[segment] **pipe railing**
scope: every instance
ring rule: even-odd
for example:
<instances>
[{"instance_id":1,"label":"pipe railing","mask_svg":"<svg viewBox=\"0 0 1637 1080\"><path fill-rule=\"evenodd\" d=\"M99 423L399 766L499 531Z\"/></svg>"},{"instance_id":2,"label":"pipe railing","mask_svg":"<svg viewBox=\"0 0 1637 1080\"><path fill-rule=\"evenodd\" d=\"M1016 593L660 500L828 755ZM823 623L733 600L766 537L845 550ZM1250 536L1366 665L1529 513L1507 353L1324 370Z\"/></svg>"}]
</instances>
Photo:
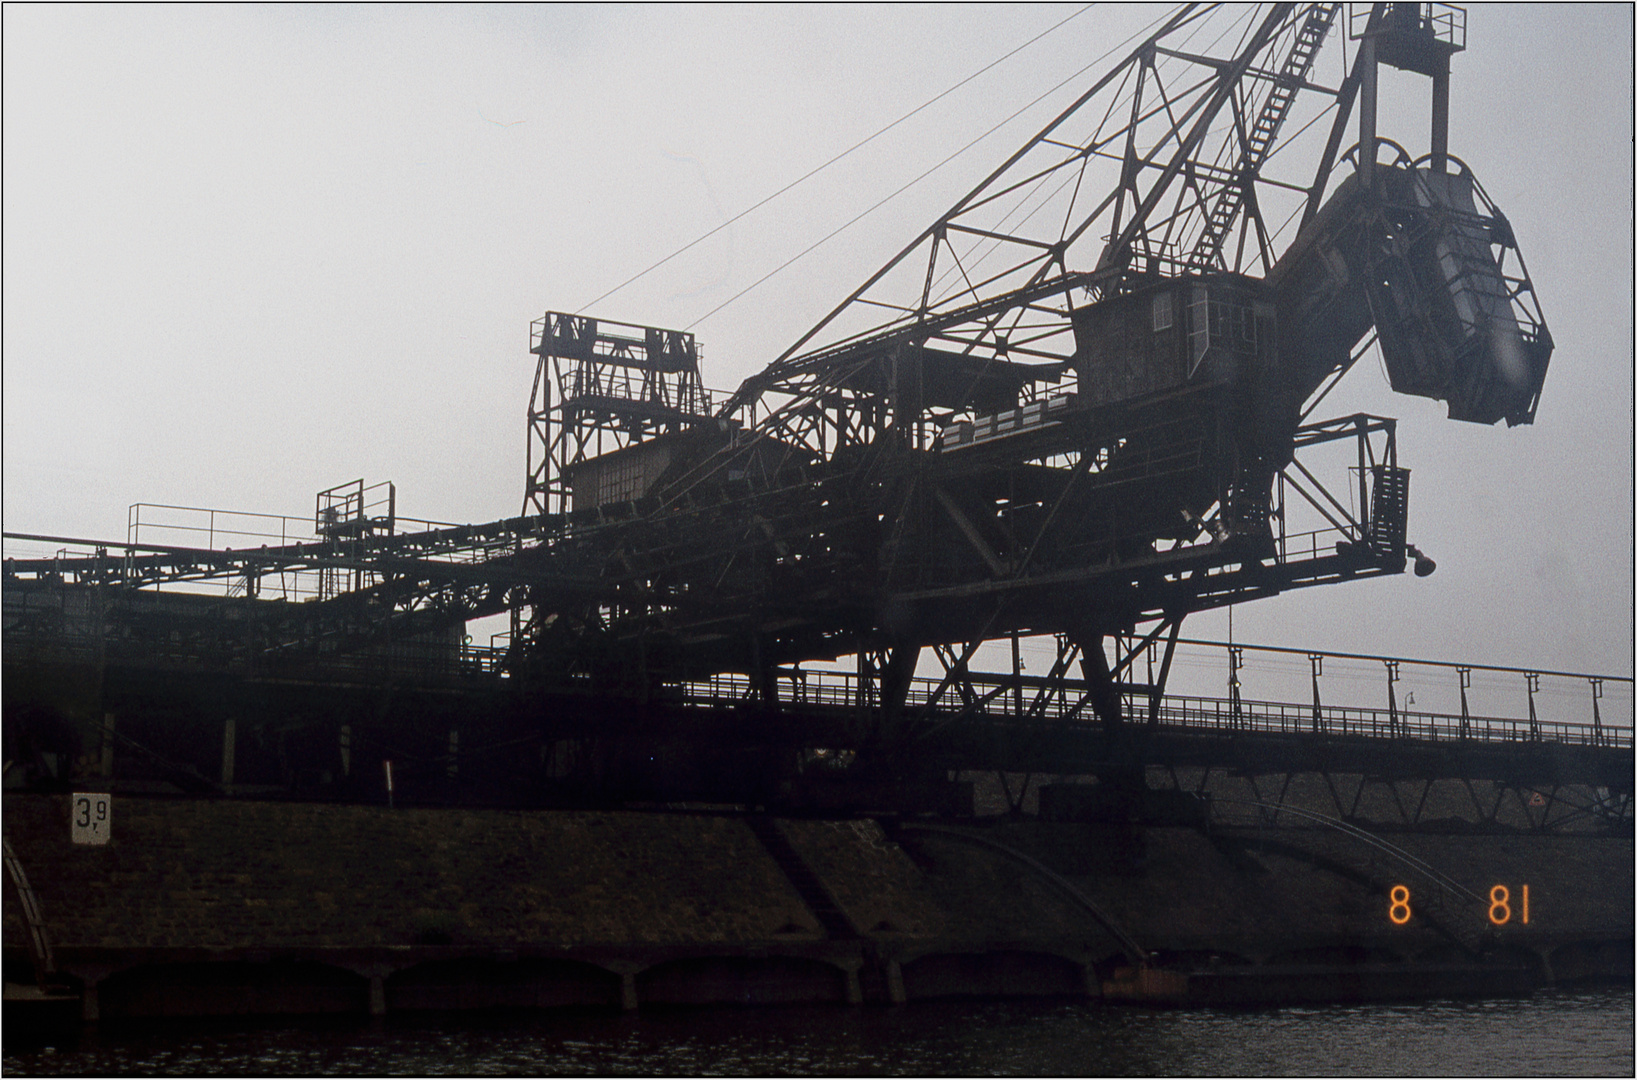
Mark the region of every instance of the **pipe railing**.
<instances>
[{"instance_id":1,"label":"pipe railing","mask_svg":"<svg viewBox=\"0 0 1637 1080\"><path fill-rule=\"evenodd\" d=\"M1320 705L1316 730L1313 704L1242 699L1236 707L1232 699L1168 694L1161 698L1155 721L1161 729L1235 733L1312 734L1406 739L1461 743L1464 717L1454 714L1358 706ZM972 702L993 695L989 705L974 707L973 713L991 721L1021 720L1010 695L992 693L1018 684L1029 690L1058 690L1026 701L1024 716L1043 722L1095 722L1082 680L1064 680L1054 686L1042 677L973 675L967 684ZM1465 741L1500 742L1548 741L1574 745L1633 746L1630 728L1557 719L1467 715ZM821 670L784 670L777 679L778 701L795 705L866 708L874 703L860 698L860 679L855 673ZM752 700L755 696L749 676L728 673L680 685L678 697L687 705L712 706ZM926 707L942 680L916 677L905 697L906 711ZM1146 722L1150 700L1145 692L1124 693L1125 715L1134 725ZM939 696L936 708L946 714L968 707L959 685L951 685Z\"/></svg>"}]
</instances>

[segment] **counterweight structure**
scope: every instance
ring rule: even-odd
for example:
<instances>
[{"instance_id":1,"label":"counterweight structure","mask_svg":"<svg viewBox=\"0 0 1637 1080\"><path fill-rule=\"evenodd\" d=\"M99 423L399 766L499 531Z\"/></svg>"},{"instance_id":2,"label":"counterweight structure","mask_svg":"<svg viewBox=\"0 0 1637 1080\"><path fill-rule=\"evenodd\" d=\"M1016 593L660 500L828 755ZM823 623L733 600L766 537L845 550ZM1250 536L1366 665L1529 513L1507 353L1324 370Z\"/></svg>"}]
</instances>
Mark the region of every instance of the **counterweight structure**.
<instances>
[{"instance_id":1,"label":"counterweight structure","mask_svg":"<svg viewBox=\"0 0 1637 1080\"><path fill-rule=\"evenodd\" d=\"M1446 400L1452 419L1531 423L1553 346L1510 228L1467 166L1447 153L1449 57L1465 47L1464 12L1438 4L1277 4L1255 8L1182 8L780 356L730 394L705 391L693 335L553 312L534 324L526 500L518 519L407 531L331 520L318 542L220 554L128 546L124 555L8 567L7 647L31 625L77 617L12 603L22 582L102 583L90 621L111 627L99 648L185 656L226 671L299 672L322 660L445 635L473 617L514 612L505 676L519 712L582 758L626 739L615 713L658 739L734 742L734 734L689 734L672 713L641 712L687 683L738 672L753 703L772 708L796 690L801 662L856 657L857 718L850 732L789 739L808 753L846 743L861 775L912 775L945 694L968 714L981 703L968 666L982 642L1055 634L1057 694L1074 679L1078 715L1107 732L1103 779L1140 784L1141 752L1124 734L1133 693L1158 706L1181 622L1190 613L1302 587L1432 567L1408 541L1408 483L1390 418L1314 416L1334 384L1375 343L1397 391ZM142 586L205 578L240 580L239 600L267 595L258 582L304 569L351 581L306 601L213 606L172 598L163 620ZM1384 68L1431 77L1431 154L1417 159L1377 133L1376 84ZM929 701L907 708L910 681L930 654L945 674ZM526 704L579 694L603 705L572 715Z\"/></svg>"}]
</instances>

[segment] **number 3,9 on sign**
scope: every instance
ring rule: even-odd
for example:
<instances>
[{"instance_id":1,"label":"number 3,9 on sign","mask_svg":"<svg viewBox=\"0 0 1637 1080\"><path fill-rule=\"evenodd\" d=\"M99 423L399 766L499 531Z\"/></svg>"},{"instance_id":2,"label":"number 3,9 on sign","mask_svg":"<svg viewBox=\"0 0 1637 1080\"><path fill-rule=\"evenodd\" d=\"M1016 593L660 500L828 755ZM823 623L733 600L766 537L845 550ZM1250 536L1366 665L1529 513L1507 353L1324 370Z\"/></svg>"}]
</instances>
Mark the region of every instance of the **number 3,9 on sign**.
<instances>
[{"instance_id":1,"label":"number 3,9 on sign","mask_svg":"<svg viewBox=\"0 0 1637 1080\"><path fill-rule=\"evenodd\" d=\"M1529 884L1521 884L1519 898L1515 902L1511 891L1505 884L1497 884L1490 889L1487 916L1490 923L1497 926L1507 925L1517 915L1522 924L1530 923ZM1394 885L1389 893L1388 917L1395 925L1405 925L1413 915L1410 890L1405 885Z\"/></svg>"},{"instance_id":2,"label":"number 3,9 on sign","mask_svg":"<svg viewBox=\"0 0 1637 1080\"><path fill-rule=\"evenodd\" d=\"M84 793L72 795L71 812L71 839L74 844L104 845L109 841L111 824L111 796L106 793Z\"/></svg>"}]
</instances>

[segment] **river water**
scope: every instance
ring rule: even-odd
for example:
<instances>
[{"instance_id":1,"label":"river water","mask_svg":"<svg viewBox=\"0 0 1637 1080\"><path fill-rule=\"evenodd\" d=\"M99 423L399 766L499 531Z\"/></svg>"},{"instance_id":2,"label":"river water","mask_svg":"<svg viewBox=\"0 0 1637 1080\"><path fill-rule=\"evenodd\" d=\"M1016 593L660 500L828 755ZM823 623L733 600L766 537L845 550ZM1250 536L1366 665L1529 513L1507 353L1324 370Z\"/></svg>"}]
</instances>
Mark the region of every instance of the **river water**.
<instances>
[{"instance_id":1,"label":"river water","mask_svg":"<svg viewBox=\"0 0 1637 1080\"><path fill-rule=\"evenodd\" d=\"M1075 1002L926 1002L897 1007L815 1007L649 1010L634 1014L442 1014L375 1021L169 1022L134 1027L109 1025L63 1046L6 1050L5 1075L225 1074L674 1074L1152 1075L1632 1075L1635 1065L1632 987L1540 990L1529 999L1293 1008L1254 1011L1160 1010Z\"/></svg>"}]
</instances>

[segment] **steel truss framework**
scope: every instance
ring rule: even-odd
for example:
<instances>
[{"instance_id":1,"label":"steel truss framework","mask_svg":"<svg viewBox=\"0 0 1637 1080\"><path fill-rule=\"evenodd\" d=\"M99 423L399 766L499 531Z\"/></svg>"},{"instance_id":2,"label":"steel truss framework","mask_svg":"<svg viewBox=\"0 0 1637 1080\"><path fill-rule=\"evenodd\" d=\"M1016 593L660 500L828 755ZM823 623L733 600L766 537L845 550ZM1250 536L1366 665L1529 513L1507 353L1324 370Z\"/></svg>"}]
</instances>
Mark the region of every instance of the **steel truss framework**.
<instances>
[{"instance_id":1,"label":"steel truss framework","mask_svg":"<svg viewBox=\"0 0 1637 1080\"><path fill-rule=\"evenodd\" d=\"M798 342L718 407L712 446L683 453L673 432L657 476L629 506L617 578L642 581L624 600L572 611L535 592L527 634L539 641L549 626L662 645L642 662L727 641L705 668L734 656L754 667L809 656L915 649L978 633L1061 629L1092 638L1141 621L1213 605L1216 583L1245 597L1342 575L1261 575L1264 588L1248 587L1245 554L1289 566L1287 492L1345 533L1343 517L1372 518L1370 539L1335 536L1360 560L1346 576L1401 568L1407 475L1393 464L1359 469L1359 508L1351 512L1294 455L1327 435L1299 424L1360 353L1378 300L1357 290L1314 298L1313 265L1331 256L1356 261L1362 282L1390 263L1400 292L1425 293L1412 254L1467 224L1460 211L1406 193L1422 180L1413 161L1376 166L1375 195L1361 196L1356 182L1321 215L1337 161L1376 162L1374 90L1377 50L1385 62L1446 79L1457 26L1434 11L1415 18L1381 7L1358 25L1359 59L1326 82L1319 47L1339 30L1339 5L1272 5L1223 30L1220 12L1186 6ZM1098 310L1167 282L1184 283L1175 299L1194 353L1187 380L1155 393L1097 390ZM1550 349L1522 263L1483 278L1531 343ZM1168 563L1187 579L1220 576L1197 589L1149 572L1139 585L1171 603L1132 603L1116 579ZM1497 268L1514 252L1480 191L1473 213ZM1236 317L1255 357L1240 375L1205 340L1231 340ZM1039 594L1065 585L1080 591L1076 629ZM1368 154L1339 153L1361 88L1360 133ZM1290 325L1289 343L1262 325L1264 303ZM1290 152L1306 135L1318 157L1316 170ZM1340 308L1350 337L1322 338ZM1420 170L1443 175L1452 159L1442 150ZM1415 392L1454 393L1426 377ZM1314 228L1291 242L1295 221Z\"/></svg>"},{"instance_id":2,"label":"steel truss framework","mask_svg":"<svg viewBox=\"0 0 1637 1080\"><path fill-rule=\"evenodd\" d=\"M406 534L336 535L317 542L237 550L212 550L7 534L12 539L95 546L95 555L7 561L9 578L104 586L108 600L136 611L149 588L216 582L228 584L225 596L196 598L200 610L210 609L218 654L242 664L352 649L435 630L507 610L521 590L547 591L561 601L578 597L615 612L643 612L647 630L677 633L723 621L720 609L758 597L722 589L702 598L700 588L665 588L654 569L704 567L724 577L745 553L765 553L768 532L788 538L868 525L867 515L838 513L823 503L844 503L851 478L801 472L748 501L716 485L696 488L686 509L669 514L665 528L647 527L636 506L607 506L575 516L548 514ZM926 564L903 560L897 602L967 612L981 639L1004 626L1007 605L1099 580L1123 600L1122 617L1131 622L1252 599L1291 587L1394 571L1402 562L1403 507L1376 495L1398 472L1392 421L1362 416L1303 427L1297 443L1303 447L1354 441L1364 513L1349 507L1347 492L1333 493L1293 457L1287 488L1326 515L1323 529L1307 533L1278 532L1265 551L1238 550L1218 539L1124 559L1112 539L1104 540L1080 566L1037 567L1022 544L973 546L961 558L972 564L999 551L1017 562L1005 576L942 589ZM346 574L355 587L302 604L267 599L267 581L299 573ZM760 533L724 545L719 526L743 526L745 500ZM812 658L803 647L768 655L762 667ZM1095 494L1102 473L1088 466L1070 476ZM141 640L139 620L119 631L126 640ZM829 655L855 651L839 638ZM155 625L154 634L166 638L175 628ZM1290 516L1276 504L1281 523Z\"/></svg>"},{"instance_id":3,"label":"steel truss framework","mask_svg":"<svg viewBox=\"0 0 1637 1080\"><path fill-rule=\"evenodd\" d=\"M1318 404L1378 334L1396 387L1450 401L1452 416L1529 421L1552 346L1506 223L1446 146L1448 56L1465 45L1453 18L1424 6L1376 5L1353 28L1354 60L1322 48L1343 34L1341 4L1273 4L1261 9L1186 5L768 367L713 407L691 335L552 313L534 326L525 517L405 535L366 527L315 542L236 552L112 544L92 557L7 561L11 581L89 583L122 648L175 651L180 599L157 615L149 587L237 580L229 596L197 601L186 619L191 650L231 667L288 665L444 630L485 614L516 612L508 672L523 687L653 700L690 681L736 671L768 703L791 664L854 655L879 758L902 764L920 738L906 694L928 648L947 676L923 712L959 697L962 716L1021 688L965 687L963 676L979 643L1031 634L1060 635L1059 679L1078 664L1088 687L1079 705L1106 725L1119 770L1141 772L1121 704L1133 654L1121 641L1173 641L1186 614L1296 588L1403 571L1408 562L1408 471L1399 466L1393 420L1361 415L1308 423ZM1375 82L1381 63L1434 78L1433 155L1416 163L1376 135ZM345 573L352 584L301 604L267 600L261 587L272 575ZM1148 682L1151 718L1164 692L1168 659ZM1360 147L1342 152L1356 105ZM68 620L46 608L17 618Z\"/></svg>"},{"instance_id":4,"label":"steel truss framework","mask_svg":"<svg viewBox=\"0 0 1637 1080\"><path fill-rule=\"evenodd\" d=\"M769 414L758 429L777 441L826 456L892 428L916 447L930 446L943 426L971 411L984 390L1014 387L1024 403L1051 392L1076 367L1075 312L1085 304L1165 279L1227 274L1267 280L1292 244L1293 230L1312 222L1329 194L1337 161L1370 162L1387 149L1394 169L1414 165L1401 149L1377 136L1374 93L1378 52L1387 62L1431 75L1447 99L1448 56L1464 47L1464 13L1438 5L1419 5L1413 27L1402 25L1409 5L1375 5L1354 28L1359 54L1321 71L1320 49L1340 34L1340 4L1278 4L1221 11L1214 5L1186 5L758 375L748 380L718 410L725 417L757 400ZM1531 285L1508 235L1495 231L1509 294L1528 329L1542 326ZM930 394L894 393L927 350L944 365L943 379L969 385L942 402ZM1447 100L1434 106L1434 154L1421 164L1440 174L1447 168ZM1371 150L1342 152L1361 86L1360 142ZM1480 193L1475 215L1492 221L1497 213ZM861 432L854 420L874 414L880 419Z\"/></svg>"},{"instance_id":5,"label":"steel truss framework","mask_svg":"<svg viewBox=\"0 0 1637 1080\"><path fill-rule=\"evenodd\" d=\"M1474 666L1203 642L1180 638L1175 622L1113 640L1113 655L1060 636L1045 674L1025 673L1015 637L1010 672L974 670L978 641L931 649L943 674L931 678L908 673L890 652L865 653L854 673L780 665L765 676L727 675L657 687L646 698L581 677L549 691L502 677L501 657L481 650L381 657L350 653L286 654L254 666L236 666L199 637L135 642L118 631L160 625L172 636L189 622L150 603L172 594L18 577L7 584L7 666L76 663L104 672L105 704L122 718L92 725L91 738L153 763L188 790L214 791L211 742L203 762L146 741L139 714L125 710L161 684L178 703L203 693L215 724L223 713L283 730L295 700L257 721L257 697L275 687L348 687L360 704L329 719L331 749L340 728L341 761L381 745L422 792L433 778L482 777L493 772L497 746L512 746L540 768L522 767L537 798L566 790L595 798L707 798L764 801L783 785L803 790L835 780L884 778L861 762L914 762L909 778L995 769L1015 807L1034 785L1067 775L1096 774L1107 784L1137 774L1182 790L1202 790L1212 774L1242 777L1275 819L1295 775L1319 775L1342 819L1355 820L1366 792L1387 793L1407 829L1419 825L1433 780L1465 784L1479 820L1494 823L1499 810L1517 800L1532 829L1629 820L1632 741L1628 719L1607 726L1600 705L1605 682L1631 684L1630 678L1494 668L1485 675L1513 683L1517 698L1502 716L1475 714L1466 703ZM673 777L644 790L616 777L638 747L663 748L678 766L749 754L758 769L696 788ZM1312 665L1313 702L1273 701L1239 692L1246 653L1293 655ZM459 706L422 747L409 727L357 721L407 693L456 694L503 723L478 724L471 706ZM1178 646L1216 648L1229 693L1193 698L1166 689ZM107 633L80 625L84 656L69 655L73 627L31 627L16 617L19 598L83 597L101 592L101 610L86 613L36 602L33 612L106 621ZM1326 661L1380 664L1383 692L1375 704L1341 703L1321 690ZM1461 688L1459 713L1427 712L1394 690L1403 670L1414 668L1418 687L1447 679ZM1580 708L1565 710L1563 689L1584 686ZM1543 678L1555 704L1536 708ZM694 746L691 757L677 758L677 742ZM256 606L241 596L221 604Z\"/></svg>"}]
</instances>

